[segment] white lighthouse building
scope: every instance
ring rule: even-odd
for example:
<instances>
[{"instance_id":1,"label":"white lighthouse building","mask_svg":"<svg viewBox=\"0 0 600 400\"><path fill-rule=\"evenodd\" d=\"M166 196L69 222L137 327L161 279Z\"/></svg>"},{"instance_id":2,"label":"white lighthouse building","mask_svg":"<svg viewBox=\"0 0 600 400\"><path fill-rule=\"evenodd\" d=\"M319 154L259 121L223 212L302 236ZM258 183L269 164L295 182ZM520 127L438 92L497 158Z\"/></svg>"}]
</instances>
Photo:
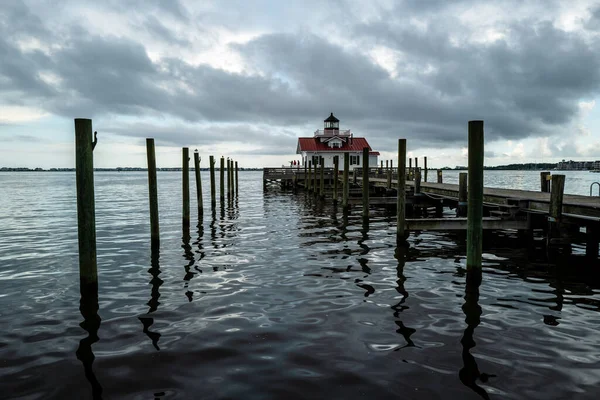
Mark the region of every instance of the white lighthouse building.
<instances>
[{"instance_id":1,"label":"white lighthouse building","mask_svg":"<svg viewBox=\"0 0 600 400\"><path fill-rule=\"evenodd\" d=\"M343 171L344 163L344 153L349 153L350 163L350 168L362 167L364 163L363 156L363 148L369 147L369 166L377 167L378 161L378 157L380 153L373 150L364 137L354 137L350 130L339 131L339 120L332 114L324 121L324 129L315 131L313 137L298 137L297 153L302 156L303 164L310 160L312 165L319 165L319 158L322 156L325 168L334 166L334 157L339 155L339 168Z\"/></svg>"}]
</instances>

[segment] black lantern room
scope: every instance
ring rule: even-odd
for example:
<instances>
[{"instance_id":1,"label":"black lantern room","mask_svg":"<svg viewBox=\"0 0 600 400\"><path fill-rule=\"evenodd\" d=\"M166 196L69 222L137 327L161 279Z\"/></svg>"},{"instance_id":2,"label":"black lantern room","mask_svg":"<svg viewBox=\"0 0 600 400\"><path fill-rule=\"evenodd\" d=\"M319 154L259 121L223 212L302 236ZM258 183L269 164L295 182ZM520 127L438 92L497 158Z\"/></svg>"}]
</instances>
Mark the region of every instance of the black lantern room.
<instances>
[{"instance_id":1,"label":"black lantern room","mask_svg":"<svg viewBox=\"0 0 600 400\"><path fill-rule=\"evenodd\" d=\"M332 112L329 117L324 120L324 129L327 130L339 130L339 119L337 119Z\"/></svg>"}]
</instances>

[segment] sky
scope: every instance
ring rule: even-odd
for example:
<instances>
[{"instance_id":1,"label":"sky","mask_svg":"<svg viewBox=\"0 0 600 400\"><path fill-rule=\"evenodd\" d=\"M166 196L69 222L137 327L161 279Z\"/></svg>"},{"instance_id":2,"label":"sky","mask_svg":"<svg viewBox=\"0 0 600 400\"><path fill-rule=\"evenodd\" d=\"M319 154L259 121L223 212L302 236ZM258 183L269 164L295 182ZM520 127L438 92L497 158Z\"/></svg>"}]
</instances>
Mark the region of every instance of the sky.
<instances>
[{"instance_id":1,"label":"sky","mask_svg":"<svg viewBox=\"0 0 600 400\"><path fill-rule=\"evenodd\" d=\"M146 167L145 137L156 138L157 167L180 167L182 146L198 150L206 167L209 155L232 157L243 167L279 166L300 158L295 154L298 137L312 136L332 111L340 120L340 127L366 138L383 159L397 160L397 139L406 137L409 157L428 157L430 167L466 165L468 120L485 120L485 165L572 160L600 160L600 5L597 1L519 0L409 0L331 1L228 0L212 1L156 0L0 0L0 167L74 168L74 118L91 118L99 139L94 154L95 167Z\"/></svg>"}]
</instances>

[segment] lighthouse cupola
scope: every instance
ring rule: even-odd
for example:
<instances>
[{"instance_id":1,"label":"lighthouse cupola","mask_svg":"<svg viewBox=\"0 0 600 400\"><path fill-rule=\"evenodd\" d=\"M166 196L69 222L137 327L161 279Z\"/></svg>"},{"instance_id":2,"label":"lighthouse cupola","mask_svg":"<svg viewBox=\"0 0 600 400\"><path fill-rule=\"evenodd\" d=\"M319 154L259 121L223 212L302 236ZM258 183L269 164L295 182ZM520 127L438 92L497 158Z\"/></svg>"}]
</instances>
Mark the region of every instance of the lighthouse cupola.
<instances>
[{"instance_id":1,"label":"lighthouse cupola","mask_svg":"<svg viewBox=\"0 0 600 400\"><path fill-rule=\"evenodd\" d=\"M339 131L339 119L338 119L331 113L329 117L324 120L324 128L326 132L334 133L332 132L334 131Z\"/></svg>"}]
</instances>

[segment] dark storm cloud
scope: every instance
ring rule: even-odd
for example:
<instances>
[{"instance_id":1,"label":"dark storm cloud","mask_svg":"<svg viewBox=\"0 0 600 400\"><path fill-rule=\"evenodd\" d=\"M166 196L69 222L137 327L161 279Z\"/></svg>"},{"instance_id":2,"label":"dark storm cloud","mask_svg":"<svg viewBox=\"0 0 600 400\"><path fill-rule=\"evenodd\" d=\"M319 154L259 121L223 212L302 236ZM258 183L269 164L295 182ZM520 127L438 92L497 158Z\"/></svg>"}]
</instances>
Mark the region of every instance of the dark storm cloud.
<instances>
[{"instance_id":1,"label":"dark storm cloud","mask_svg":"<svg viewBox=\"0 0 600 400\"><path fill-rule=\"evenodd\" d=\"M333 111L342 121L342 128L352 128L355 134L368 136L373 146L380 149L395 148L397 137L408 137L411 148L463 145L466 141L467 120L485 119L487 140L514 139L546 134L572 121L577 114L579 100L595 96L600 88L600 50L597 42L556 28L551 22L525 19L501 26L504 38L490 42L469 40L471 32L449 13L444 14L446 7L470 6L466 0L458 3L406 1L398 4L393 13L362 23L346 21L344 26L353 45L343 47L330 41L318 32L264 34L246 43L231 46L258 74L228 72L204 64L192 65L180 59L163 58L155 62L149 58L145 46L134 38L95 35L78 26L65 27L59 34L47 31L42 20L25 7L9 7L1 12L0 63L0 94L14 104L32 105L66 117L82 116L123 115L164 118L202 124L234 123L246 128L202 137L205 142L239 140L263 146L265 134L274 144L269 151L289 153L295 142L292 133L311 125L305 136L320 127L324 117ZM191 37L180 37L160 18L147 12L163 14L184 23L191 17L187 9L177 2L155 0L150 2L111 2L101 5L125 12L134 10L143 17L135 23L162 41L182 46L191 43ZM396 78L365 54L376 46L382 46L399 55ZM48 52L25 50L19 47L17 35L34 37L48 44L60 43ZM182 140L173 140L173 130L144 126L156 130L155 137L180 145L187 136L179 129ZM405 14L409 11L425 20L416 28ZM49 83L43 79L44 72L59 77L59 84ZM273 126L268 133L257 126ZM115 128L114 132L126 135L130 133Z\"/></svg>"},{"instance_id":2,"label":"dark storm cloud","mask_svg":"<svg viewBox=\"0 0 600 400\"><path fill-rule=\"evenodd\" d=\"M176 146L209 146L215 143L240 143L246 145L253 146L253 150L248 150L248 154L257 154L255 147L261 148L259 154L283 154L290 153L290 149L295 149L297 137L292 131L281 128L277 129L267 126L259 126L243 123L238 123L223 125L217 125L193 126L181 124L176 124L165 126L147 123L135 123L127 125L111 126L98 126L99 131L142 139L148 137L155 138L157 145ZM243 150L235 152L241 154L246 154Z\"/></svg>"}]
</instances>

